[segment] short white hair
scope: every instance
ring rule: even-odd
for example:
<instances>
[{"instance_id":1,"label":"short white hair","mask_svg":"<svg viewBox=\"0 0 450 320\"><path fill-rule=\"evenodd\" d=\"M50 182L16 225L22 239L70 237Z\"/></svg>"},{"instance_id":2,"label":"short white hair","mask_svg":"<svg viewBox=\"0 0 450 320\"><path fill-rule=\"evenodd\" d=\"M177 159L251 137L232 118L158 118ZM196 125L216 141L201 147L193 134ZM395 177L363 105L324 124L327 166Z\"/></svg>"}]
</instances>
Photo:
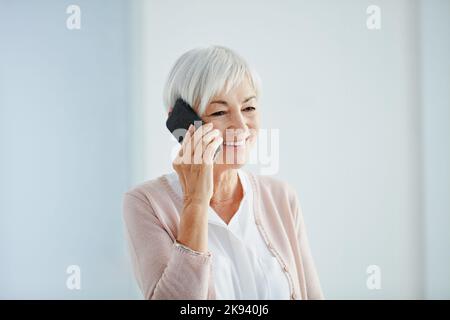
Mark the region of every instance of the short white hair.
<instances>
[{"instance_id":1,"label":"short white hair","mask_svg":"<svg viewBox=\"0 0 450 320\"><path fill-rule=\"evenodd\" d=\"M208 104L215 95L221 92L225 89L225 95L231 89L240 84L243 79L247 76L254 89L257 99L260 97L261 89L261 82L259 77L255 70L250 67L244 59L231 49L222 46L212 45L214 46L203 47L192 49L181 55L172 68L167 79L164 90L164 102L167 112L169 112L178 98L182 98L186 102L193 107L200 116L203 115Z\"/></svg>"}]
</instances>

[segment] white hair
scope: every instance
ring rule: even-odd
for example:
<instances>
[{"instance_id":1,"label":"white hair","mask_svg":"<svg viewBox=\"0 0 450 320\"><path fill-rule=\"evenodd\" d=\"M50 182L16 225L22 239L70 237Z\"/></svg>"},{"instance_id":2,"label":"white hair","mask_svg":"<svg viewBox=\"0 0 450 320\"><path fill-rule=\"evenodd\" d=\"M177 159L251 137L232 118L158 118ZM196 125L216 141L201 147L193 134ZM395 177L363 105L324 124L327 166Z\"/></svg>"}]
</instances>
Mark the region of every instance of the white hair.
<instances>
[{"instance_id":1,"label":"white hair","mask_svg":"<svg viewBox=\"0 0 450 320\"><path fill-rule=\"evenodd\" d=\"M182 55L175 63L170 72L165 85L164 92L164 102L167 112L173 107L177 99L181 98L195 109L199 116L203 115L208 104L215 95L221 92L225 89L225 95L231 89L240 84L246 75L255 91L257 99L260 97L261 85L260 79L256 72L249 66L243 58L229 48L214 45L214 46L196 48L188 51Z\"/></svg>"}]
</instances>

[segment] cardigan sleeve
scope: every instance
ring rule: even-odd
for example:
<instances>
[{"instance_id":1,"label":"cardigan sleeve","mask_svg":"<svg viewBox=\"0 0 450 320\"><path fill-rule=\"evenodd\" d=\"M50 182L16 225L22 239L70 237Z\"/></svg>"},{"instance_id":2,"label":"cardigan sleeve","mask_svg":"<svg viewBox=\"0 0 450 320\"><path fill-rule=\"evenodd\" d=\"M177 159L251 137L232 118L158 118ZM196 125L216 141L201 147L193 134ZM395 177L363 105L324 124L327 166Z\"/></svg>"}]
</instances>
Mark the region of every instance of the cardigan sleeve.
<instances>
[{"instance_id":1,"label":"cardigan sleeve","mask_svg":"<svg viewBox=\"0 0 450 320\"><path fill-rule=\"evenodd\" d=\"M129 250L130 251L134 274L145 299L191 299L196 300L207 299L211 260L211 253L194 253L179 245L169 235L155 214L148 200L137 194L128 192L124 194L123 207L123 213Z\"/></svg>"},{"instance_id":2,"label":"cardigan sleeve","mask_svg":"<svg viewBox=\"0 0 450 320\"><path fill-rule=\"evenodd\" d=\"M315 300L320 299L324 299L319 279L311 252L308 240L302 209L296 193L294 191L294 204L295 222L297 235L300 246L301 255L303 260L305 275L307 295L306 299Z\"/></svg>"}]
</instances>

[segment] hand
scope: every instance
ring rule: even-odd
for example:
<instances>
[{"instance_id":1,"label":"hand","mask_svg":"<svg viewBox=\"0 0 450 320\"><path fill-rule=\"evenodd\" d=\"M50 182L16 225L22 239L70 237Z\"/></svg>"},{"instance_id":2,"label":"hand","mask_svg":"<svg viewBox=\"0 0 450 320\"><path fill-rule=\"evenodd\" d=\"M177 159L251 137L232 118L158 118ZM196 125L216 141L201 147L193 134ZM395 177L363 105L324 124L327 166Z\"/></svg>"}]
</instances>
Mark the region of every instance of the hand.
<instances>
[{"instance_id":1,"label":"hand","mask_svg":"<svg viewBox=\"0 0 450 320\"><path fill-rule=\"evenodd\" d=\"M179 152L173 163L173 169L177 172L183 191L185 205L190 204L203 204L208 205L213 194L213 167L215 151L222 145L223 139L219 130L213 128L213 123L208 123L201 126L197 129L191 124L184 138Z\"/></svg>"}]
</instances>

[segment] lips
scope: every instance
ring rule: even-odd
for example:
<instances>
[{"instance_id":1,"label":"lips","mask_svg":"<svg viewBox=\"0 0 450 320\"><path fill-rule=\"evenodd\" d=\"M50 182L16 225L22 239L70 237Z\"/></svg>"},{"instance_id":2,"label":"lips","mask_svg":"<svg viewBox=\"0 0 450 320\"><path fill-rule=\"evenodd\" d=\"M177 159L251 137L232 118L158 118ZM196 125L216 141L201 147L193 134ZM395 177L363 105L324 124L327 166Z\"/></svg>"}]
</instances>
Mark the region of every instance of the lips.
<instances>
[{"instance_id":1,"label":"lips","mask_svg":"<svg viewBox=\"0 0 450 320\"><path fill-rule=\"evenodd\" d=\"M231 142L224 142L223 144L227 146L241 146L245 144L245 140L241 140L243 141Z\"/></svg>"}]
</instances>

